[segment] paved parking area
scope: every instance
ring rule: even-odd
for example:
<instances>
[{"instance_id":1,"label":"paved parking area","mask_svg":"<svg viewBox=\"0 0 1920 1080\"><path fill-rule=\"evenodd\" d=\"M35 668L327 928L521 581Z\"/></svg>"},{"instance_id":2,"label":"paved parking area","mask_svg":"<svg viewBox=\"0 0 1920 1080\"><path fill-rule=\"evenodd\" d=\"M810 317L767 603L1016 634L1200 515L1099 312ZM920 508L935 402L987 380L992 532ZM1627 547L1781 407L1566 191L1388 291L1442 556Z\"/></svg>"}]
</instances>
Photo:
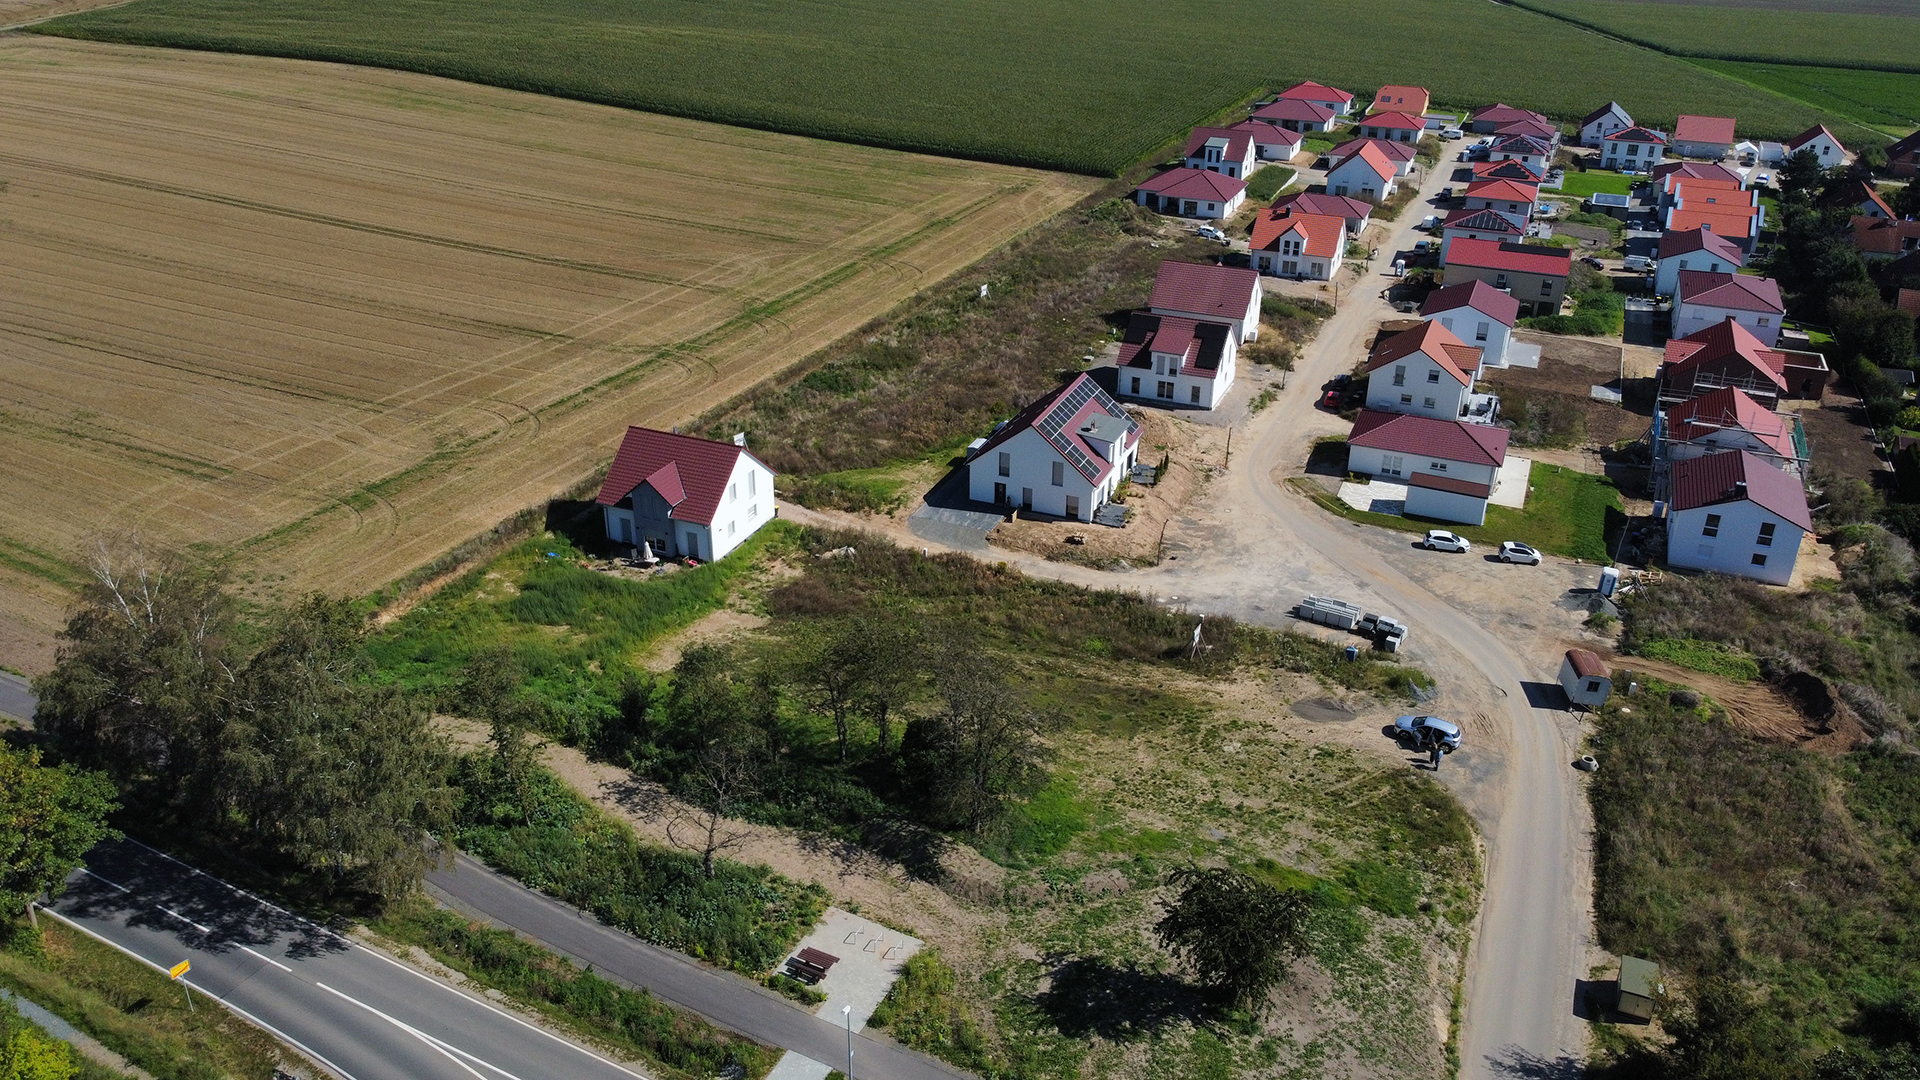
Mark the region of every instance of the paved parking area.
<instances>
[{"instance_id":1,"label":"paved parking area","mask_svg":"<svg viewBox=\"0 0 1920 1080\"><path fill-rule=\"evenodd\" d=\"M987 534L1004 520L1002 514L947 507L923 505L909 517L908 527L915 536L937 543L964 550L984 550L988 547Z\"/></svg>"},{"instance_id":2,"label":"paved parking area","mask_svg":"<svg viewBox=\"0 0 1920 1080\"><path fill-rule=\"evenodd\" d=\"M827 994L827 1000L814 1010L816 1016L836 1023L849 1024L854 1032L860 1031L898 976L907 959L922 947L921 940L830 906L812 932L793 947L793 954L809 947L839 958L816 988ZM834 1068L845 1068L845 1062L822 1063L790 1051L778 1062L766 1080L824 1080ZM855 1076L860 1075L860 1062L854 1062Z\"/></svg>"}]
</instances>

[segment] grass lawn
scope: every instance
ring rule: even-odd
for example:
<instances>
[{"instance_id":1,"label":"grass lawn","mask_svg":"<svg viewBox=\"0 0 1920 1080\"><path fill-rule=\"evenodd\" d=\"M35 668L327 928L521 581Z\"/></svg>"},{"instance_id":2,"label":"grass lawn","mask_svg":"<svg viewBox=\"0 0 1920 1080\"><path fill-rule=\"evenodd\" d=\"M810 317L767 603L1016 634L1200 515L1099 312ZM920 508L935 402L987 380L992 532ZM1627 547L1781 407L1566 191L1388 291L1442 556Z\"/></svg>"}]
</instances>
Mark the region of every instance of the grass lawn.
<instances>
[{"instance_id":1,"label":"grass lawn","mask_svg":"<svg viewBox=\"0 0 1920 1080\"><path fill-rule=\"evenodd\" d=\"M1357 511L1310 480L1295 479L1295 486L1324 508L1349 519L1418 535L1432 528L1444 528L1462 535L1484 550L1495 550L1502 541L1519 540L1544 552L1603 564L1611 562L1609 542L1625 522L1616 485L1603 476L1582 473L1534 462L1530 477L1531 492L1523 509L1489 505L1485 525L1474 526Z\"/></svg>"},{"instance_id":2,"label":"grass lawn","mask_svg":"<svg viewBox=\"0 0 1920 1080\"><path fill-rule=\"evenodd\" d=\"M1570 169L1564 173L1563 185L1557 193L1570 197L1583 199L1597 193L1626 195L1630 193L1634 178L1617 172L1594 170L1583 172ZM1555 194L1549 190L1548 195Z\"/></svg>"},{"instance_id":3,"label":"grass lawn","mask_svg":"<svg viewBox=\"0 0 1920 1080\"><path fill-rule=\"evenodd\" d=\"M1293 168L1274 164L1270 164L1254 172L1248 182L1246 195L1249 205L1267 202L1279 194L1293 179L1297 172Z\"/></svg>"}]
</instances>

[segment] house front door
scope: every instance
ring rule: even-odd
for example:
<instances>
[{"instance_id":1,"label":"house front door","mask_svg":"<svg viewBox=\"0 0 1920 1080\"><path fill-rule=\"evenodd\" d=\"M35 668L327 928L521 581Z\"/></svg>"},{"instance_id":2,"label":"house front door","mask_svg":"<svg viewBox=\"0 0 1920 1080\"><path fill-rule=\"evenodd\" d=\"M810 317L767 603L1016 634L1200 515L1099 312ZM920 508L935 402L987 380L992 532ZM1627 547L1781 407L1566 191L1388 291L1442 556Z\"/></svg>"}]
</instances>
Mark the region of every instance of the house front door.
<instances>
[{"instance_id":1,"label":"house front door","mask_svg":"<svg viewBox=\"0 0 1920 1080\"><path fill-rule=\"evenodd\" d=\"M1022 487L1022 509L1032 510L1033 505L1033 489L1029 487Z\"/></svg>"},{"instance_id":2,"label":"house front door","mask_svg":"<svg viewBox=\"0 0 1920 1080\"><path fill-rule=\"evenodd\" d=\"M698 534L690 531L684 534L684 545L683 556L690 558L699 558Z\"/></svg>"},{"instance_id":3,"label":"house front door","mask_svg":"<svg viewBox=\"0 0 1920 1080\"><path fill-rule=\"evenodd\" d=\"M1006 484L1002 482L995 482L993 492L993 502L997 505L1005 505L1008 501L1008 489Z\"/></svg>"}]
</instances>

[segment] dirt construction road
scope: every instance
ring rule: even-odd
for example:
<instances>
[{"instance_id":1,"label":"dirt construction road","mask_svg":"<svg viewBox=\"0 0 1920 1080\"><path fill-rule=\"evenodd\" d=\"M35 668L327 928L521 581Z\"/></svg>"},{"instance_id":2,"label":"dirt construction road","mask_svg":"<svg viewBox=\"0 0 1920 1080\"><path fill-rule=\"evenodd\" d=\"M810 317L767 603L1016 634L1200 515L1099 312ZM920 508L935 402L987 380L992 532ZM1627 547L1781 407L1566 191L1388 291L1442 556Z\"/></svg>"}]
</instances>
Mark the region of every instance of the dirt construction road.
<instances>
[{"instance_id":1,"label":"dirt construction road","mask_svg":"<svg viewBox=\"0 0 1920 1080\"><path fill-rule=\"evenodd\" d=\"M1442 695L1433 710L1463 722L1469 741L1437 774L1469 807L1488 838L1487 889L1469 968L1461 1059L1467 1078L1537 1074L1580 1058L1586 1041L1572 1010L1576 978L1583 976L1590 926L1590 857L1586 803L1571 767L1582 734L1575 719L1549 706L1564 643L1578 640L1583 613L1569 609L1569 594L1593 586L1595 569L1552 558L1537 568L1488 563L1482 552L1454 556L1415 549L1408 534L1361 527L1329 516L1286 486L1316 435L1345 431L1345 424L1313 406L1321 384L1361 359L1379 321L1395 314L1376 294L1391 280L1375 272L1357 280L1342 272L1343 305L1305 355L1280 399L1236 430L1229 469L1167 534L1167 557L1159 566L1118 575L996 549L993 554L1031 573L1095 587L1138 589L1202 613L1220 613L1267 625L1303 628L1288 612L1308 592L1338 596L1411 623L1407 657L1436 675ZM1426 200L1451 180L1445 170L1423 182L1423 200L1409 207L1375 266L1384 266L1417 238L1411 225L1435 209ZM782 513L804 520L829 517L782 506Z\"/></svg>"}]
</instances>

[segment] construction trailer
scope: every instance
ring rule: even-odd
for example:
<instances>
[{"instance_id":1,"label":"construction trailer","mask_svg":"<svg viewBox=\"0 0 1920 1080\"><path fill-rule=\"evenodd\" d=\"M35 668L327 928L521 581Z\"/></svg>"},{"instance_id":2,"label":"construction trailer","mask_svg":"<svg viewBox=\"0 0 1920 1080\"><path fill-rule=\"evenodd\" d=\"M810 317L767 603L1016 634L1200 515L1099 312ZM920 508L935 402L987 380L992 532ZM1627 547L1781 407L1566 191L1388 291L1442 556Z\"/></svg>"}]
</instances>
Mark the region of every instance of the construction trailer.
<instances>
[{"instance_id":1,"label":"construction trailer","mask_svg":"<svg viewBox=\"0 0 1920 1080\"><path fill-rule=\"evenodd\" d=\"M1569 701L1575 706L1593 709L1602 707L1610 695L1612 685L1609 672L1597 654L1585 649L1567 649L1559 675L1559 682Z\"/></svg>"}]
</instances>

